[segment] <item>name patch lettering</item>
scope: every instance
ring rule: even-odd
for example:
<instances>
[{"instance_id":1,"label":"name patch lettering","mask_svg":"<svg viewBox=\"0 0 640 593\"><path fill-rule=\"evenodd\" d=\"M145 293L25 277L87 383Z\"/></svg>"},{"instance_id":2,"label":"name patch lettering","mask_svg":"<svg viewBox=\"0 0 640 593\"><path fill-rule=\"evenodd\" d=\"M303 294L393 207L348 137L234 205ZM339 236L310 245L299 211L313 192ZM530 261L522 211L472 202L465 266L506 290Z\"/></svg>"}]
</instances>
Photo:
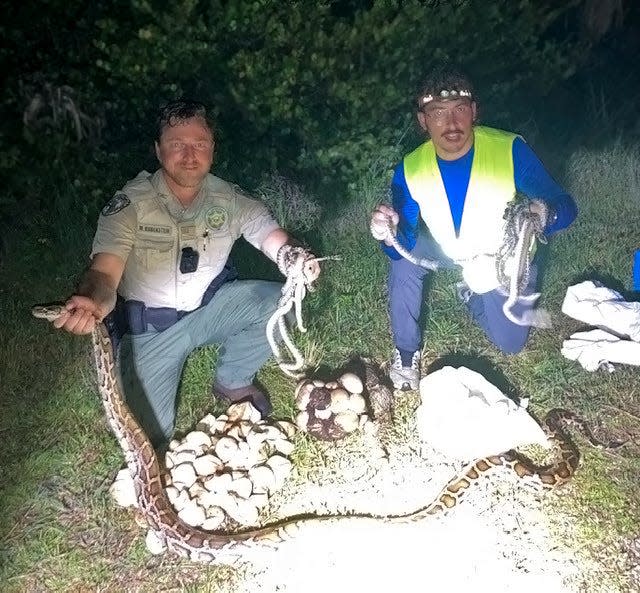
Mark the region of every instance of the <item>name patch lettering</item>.
<instances>
[{"instance_id":1,"label":"name patch lettering","mask_svg":"<svg viewBox=\"0 0 640 593\"><path fill-rule=\"evenodd\" d=\"M191 225L185 226L180 227L180 241L191 241L195 240L196 236L196 226L192 224Z\"/></svg>"},{"instance_id":2,"label":"name patch lettering","mask_svg":"<svg viewBox=\"0 0 640 593\"><path fill-rule=\"evenodd\" d=\"M139 224L137 229L142 232L147 232L160 234L167 235L171 234L171 227L153 225Z\"/></svg>"}]
</instances>

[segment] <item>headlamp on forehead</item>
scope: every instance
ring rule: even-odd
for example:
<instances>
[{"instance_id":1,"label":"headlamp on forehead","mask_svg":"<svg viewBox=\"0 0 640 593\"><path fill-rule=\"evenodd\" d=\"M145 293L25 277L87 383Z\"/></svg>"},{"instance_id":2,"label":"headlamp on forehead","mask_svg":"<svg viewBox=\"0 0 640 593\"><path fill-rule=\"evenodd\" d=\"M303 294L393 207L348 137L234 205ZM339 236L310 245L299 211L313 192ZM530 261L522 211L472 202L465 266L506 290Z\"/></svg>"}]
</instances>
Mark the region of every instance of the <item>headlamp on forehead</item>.
<instances>
[{"instance_id":1,"label":"headlamp on forehead","mask_svg":"<svg viewBox=\"0 0 640 593\"><path fill-rule=\"evenodd\" d=\"M452 89L450 90L444 89L440 91L440 93L435 95L429 94L424 95L420 98L419 103L421 107L425 106L425 105L434 100L446 100L460 98L467 98L472 99L472 94L470 90L463 89L461 90Z\"/></svg>"}]
</instances>

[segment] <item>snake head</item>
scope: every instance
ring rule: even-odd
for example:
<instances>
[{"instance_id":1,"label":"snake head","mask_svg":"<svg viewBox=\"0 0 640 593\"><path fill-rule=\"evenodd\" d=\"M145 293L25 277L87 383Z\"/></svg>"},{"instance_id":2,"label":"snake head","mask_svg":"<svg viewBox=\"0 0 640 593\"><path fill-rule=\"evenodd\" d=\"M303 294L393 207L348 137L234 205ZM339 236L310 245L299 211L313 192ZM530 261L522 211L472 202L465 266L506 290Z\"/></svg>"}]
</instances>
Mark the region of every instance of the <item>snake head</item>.
<instances>
[{"instance_id":1,"label":"snake head","mask_svg":"<svg viewBox=\"0 0 640 593\"><path fill-rule=\"evenodd\" d=\"M311 255L302 262L302 274L306 288L312 293L315 289L314 284L320 273L320 266L317 259L314 255Z\"/></svg>"}]
</instances>

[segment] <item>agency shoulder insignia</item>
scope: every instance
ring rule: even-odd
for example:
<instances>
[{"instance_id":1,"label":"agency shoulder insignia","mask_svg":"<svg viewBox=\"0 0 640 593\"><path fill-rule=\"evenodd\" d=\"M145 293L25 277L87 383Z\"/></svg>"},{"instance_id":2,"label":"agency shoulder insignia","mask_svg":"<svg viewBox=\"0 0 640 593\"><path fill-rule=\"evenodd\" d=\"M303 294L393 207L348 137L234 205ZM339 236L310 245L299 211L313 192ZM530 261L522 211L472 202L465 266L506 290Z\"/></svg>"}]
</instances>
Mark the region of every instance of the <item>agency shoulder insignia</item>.
<instances>
[{"instance_id":1,"label":"agency shoulder insignia","mask_svg":"<svg viewBox=\"0 0 640 593\"><path fill-rule=\"evenodd\" d=\"M117 192L106 205L102 208L101 213L104 216L109 216L117 213L125 208L131 204L130 200L126 194L122 192Z\"/></svg>"}]
</instances>

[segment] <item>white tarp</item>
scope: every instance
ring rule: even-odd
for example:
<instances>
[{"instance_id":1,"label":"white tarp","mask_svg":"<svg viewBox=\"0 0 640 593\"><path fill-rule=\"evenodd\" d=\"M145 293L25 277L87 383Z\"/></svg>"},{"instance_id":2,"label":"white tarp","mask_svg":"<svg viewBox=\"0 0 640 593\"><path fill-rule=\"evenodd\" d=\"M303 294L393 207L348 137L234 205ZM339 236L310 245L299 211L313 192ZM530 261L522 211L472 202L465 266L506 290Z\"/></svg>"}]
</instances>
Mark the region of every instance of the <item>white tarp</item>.
<instances>
[{"instance_id":1,"label":"white tarp","mask_svg":"<svg viewBox=\"0 0 640 593\"><path fill-rule=\"evenodd\" d=\"M549 443L542 429L523 407L515 403L480 374L465 367L456 368L447 366L424 377L420 382L421 403L416 411L417 426L421 441L446 456L465 461L503 452L523 445L536 443L548 448Z\"/></svg>"},{"instance_id":2,"label":"white tarp","mask_svg":"<svg viewBox=\"0 0 640 593\"><path fill-rule=\"evenodd\" d=\"M568 359L577 361L585 370L594 371L603 368L614 371L613 363L640 365L640 302L626 302L620 293L595 282L586 281L568 288L561 310L569 316L599 328L575 333L563 342L561 353Z\"/></svg>"}]
</instances>

